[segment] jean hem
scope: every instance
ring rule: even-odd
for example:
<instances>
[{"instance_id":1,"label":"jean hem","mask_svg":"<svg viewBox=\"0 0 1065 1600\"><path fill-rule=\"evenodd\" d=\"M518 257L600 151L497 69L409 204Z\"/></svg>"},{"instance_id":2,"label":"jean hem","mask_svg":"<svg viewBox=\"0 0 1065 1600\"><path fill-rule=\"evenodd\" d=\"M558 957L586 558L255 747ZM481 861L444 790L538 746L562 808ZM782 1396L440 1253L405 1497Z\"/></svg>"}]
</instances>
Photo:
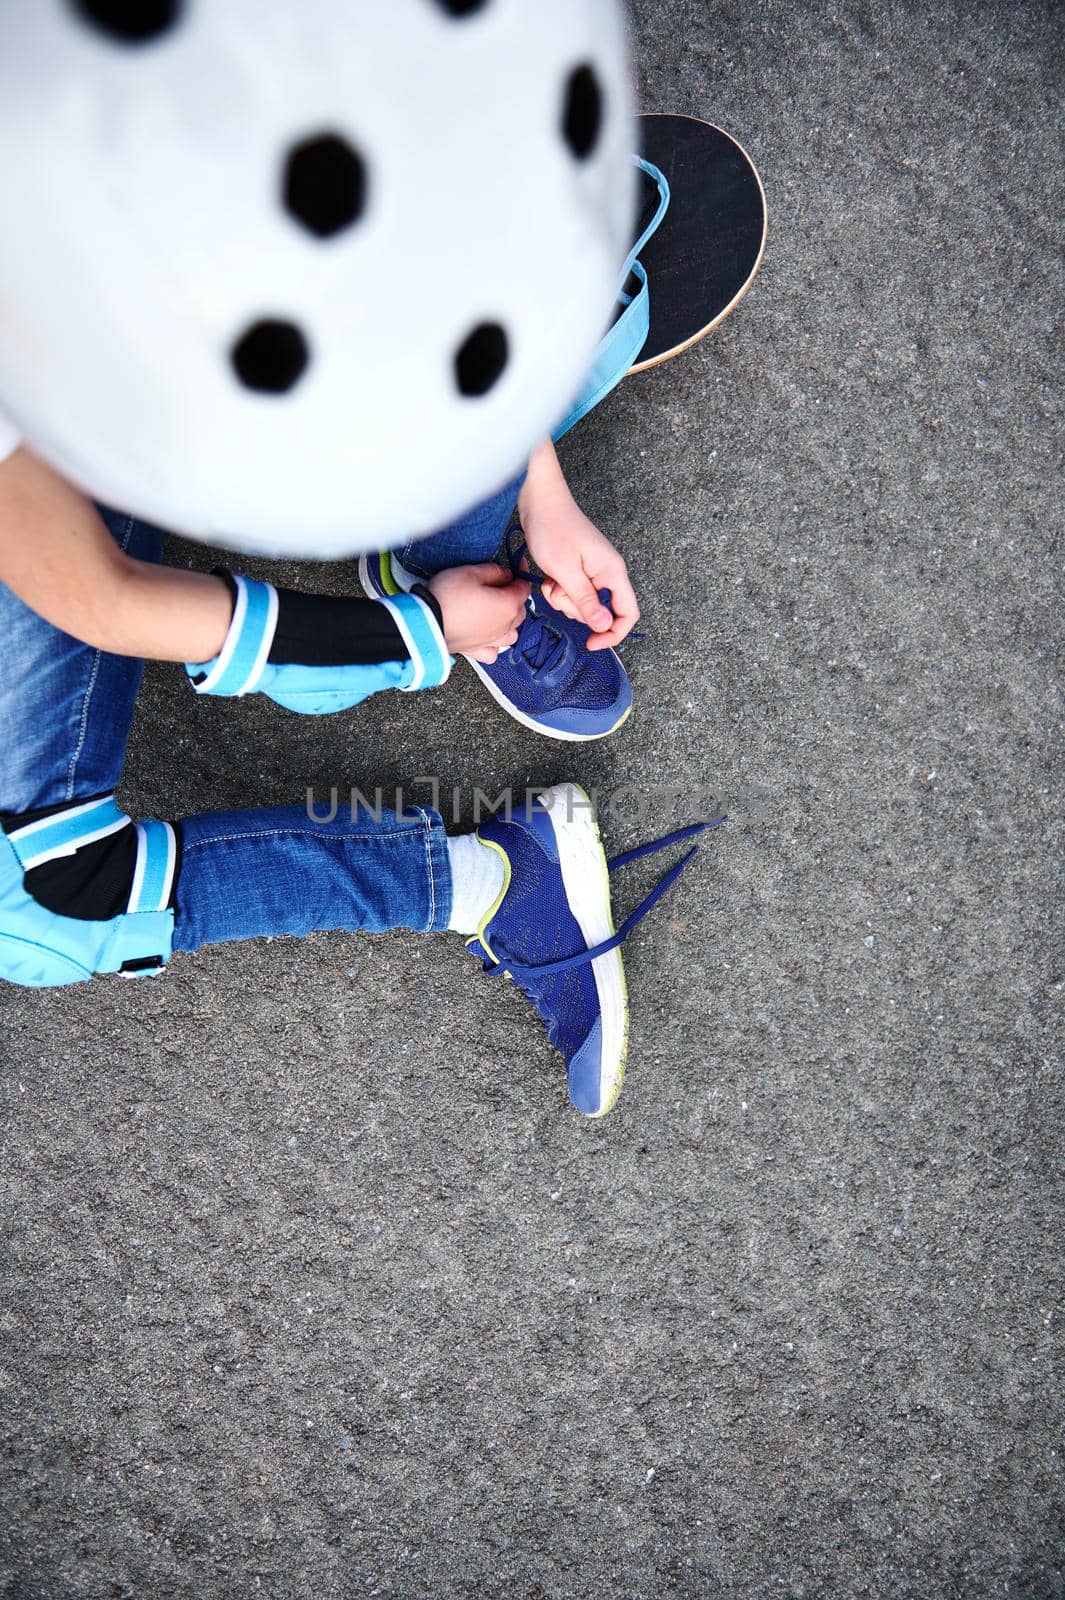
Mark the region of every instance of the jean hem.
<instances>
[{"instance_id":1,"label":"jean hem","mask_svg":"<svg viewBox=\"0 0 1065 1600\"><path fill-rule=\"evenodd\" d=\"M429 933L447 930L450 921L453 893L451 869L447 838L442 819L439 814L426 808L414 807L413 809L422 819L425 831L425 842L429 895L426 924L423 931Z\"/></svg>"}]
</instances>

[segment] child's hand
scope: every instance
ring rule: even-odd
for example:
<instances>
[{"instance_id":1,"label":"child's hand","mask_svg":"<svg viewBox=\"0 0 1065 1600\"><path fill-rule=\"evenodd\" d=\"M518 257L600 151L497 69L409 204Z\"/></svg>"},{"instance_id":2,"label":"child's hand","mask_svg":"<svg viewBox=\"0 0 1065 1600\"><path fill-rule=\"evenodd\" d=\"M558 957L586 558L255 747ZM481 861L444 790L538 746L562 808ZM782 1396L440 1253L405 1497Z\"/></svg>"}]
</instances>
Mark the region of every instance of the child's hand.
<instances>
[{"instance_id":1,"label":"child's hand","mask_svg":"<svg viewBox=\"0 0 1065 1600\"><path fill-rule=\"evenodd\" d=\"M586 646L590 650L609 648L623 641L639 619L639 610L623 557L577 505L563 483L561 490L541 497L525 496L521 509L522 523L528 549L546 576L541 590L548 603L574 620L584 621L592 630ZM610 590L610 606L605 606L598 593L602 590Z\"/></svg>"},{"instance_id":2,"label":"child's hand","mask_svg":"<svg viewBox=\"0 0 1065 1600\"><path fill-rule=\"evenodd\" d=\"M452 652L469 656L481 663L492 664L500 651L515 643L531 585L523 580L513 580L497 563L489 562L449 569L434 576L427 585L442 609L446 644Z\"/></svg>"}]
</instances>

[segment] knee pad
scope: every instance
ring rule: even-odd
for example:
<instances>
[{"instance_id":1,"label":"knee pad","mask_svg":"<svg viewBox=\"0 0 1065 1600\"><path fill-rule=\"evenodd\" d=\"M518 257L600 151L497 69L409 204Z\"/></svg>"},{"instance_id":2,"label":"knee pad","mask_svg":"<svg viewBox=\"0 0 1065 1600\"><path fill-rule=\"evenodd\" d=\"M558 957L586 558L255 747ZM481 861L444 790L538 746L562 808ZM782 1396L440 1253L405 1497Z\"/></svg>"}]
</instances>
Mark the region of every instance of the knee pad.
<instances>
[{"instance_id":1,"label":"knee pad","mask_svg":"<svg viewBox=\"0 0 1065 1600\"><path fill-rule=\"evenodd\" d=\"M149 975L162 969L171 953L174 921L173 896L180 856L180 835L170 823L150 820L135 823L116 806L113 794L38 812L3 816L0 837L0 979L26 986L41 987L81 982L94 974L114 972L127 976Z\"/></svg>"}]
</instances>

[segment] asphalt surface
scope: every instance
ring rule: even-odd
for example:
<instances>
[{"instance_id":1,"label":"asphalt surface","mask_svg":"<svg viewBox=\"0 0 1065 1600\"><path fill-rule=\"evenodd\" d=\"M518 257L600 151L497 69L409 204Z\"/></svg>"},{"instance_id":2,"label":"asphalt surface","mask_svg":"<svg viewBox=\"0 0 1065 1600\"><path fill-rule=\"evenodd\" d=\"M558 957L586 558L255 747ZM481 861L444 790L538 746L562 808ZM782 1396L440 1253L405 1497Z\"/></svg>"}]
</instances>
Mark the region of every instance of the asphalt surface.
<instances>
[{"instance_id":1,"label":"asphalt surface","mask_svg":"<svg viewBox=\"0 0 1065 1600\"><path fill-rule=\"evenodd\" d=\"M717 4L639 0L633 20L643 106L705 115L741 137L764 174L772 219L766 264L747 301L709 341L668 366L628 381L566 444L565 461L582 504L620 540L639 583L647 640L626 650L637 709L617 738L583 750L549 745L508 721L461 670L444 689L312 723L259 704L191 703L175 668L150 668L132 736L124 800L147 815L302 798L307 786L390 783L435 771L470 813L474 788L576 776L607 791L663 785L641 821L632 789L603 822L613 849L690 819L690 792L720 791L735 815L627 948L634 1021L630 1071L618 1112L591 1126L567 1110L563 1073L521 997L486 981L454 938L315 936L179 956L160 982L0 994L4 1225L0 1264L0 1595L6 1600L274 1597L711 1597L910 1600L1064 1594L1061 1437L1061 925L1060 460L1060 15L1049 5ZM346 585L350 568L303 573L306 586Z\"/></svg>"}]
</instances>

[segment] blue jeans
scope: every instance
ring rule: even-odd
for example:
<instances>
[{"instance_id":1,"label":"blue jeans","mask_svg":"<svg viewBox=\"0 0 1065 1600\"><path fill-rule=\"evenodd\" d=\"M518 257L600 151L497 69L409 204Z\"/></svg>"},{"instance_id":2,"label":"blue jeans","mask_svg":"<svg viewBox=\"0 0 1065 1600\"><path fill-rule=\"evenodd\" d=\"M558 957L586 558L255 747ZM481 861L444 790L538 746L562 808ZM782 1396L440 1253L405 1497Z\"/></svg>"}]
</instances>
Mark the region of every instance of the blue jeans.
<instances>
[{"instance_id":1,"label":"blue jeans","mask_svg":"<svg viewBox=\"0 0 1065 1600\"><path fill-rule=\"evenodd\" d=\"M181 857L175 904L174 949L193 950L206 943L331 929L381 931L395 926L435 932L448 926L452 899L449 857L442 818L429 807L409 807L402 813L340 813L330 822L313 821L303 806L202 813L180 819ZM48 624L0 583L0 633L9 670L0 681L0 812L20 813L82 800L112 791L119 782L143 661L92 648ZM449 526L403 549L401 560L426 576L448 567L490 559L497 550L520 488L520 479ZM101 508L104 521L119 547L135 560L161 562L164 533L125 514Z\"/></svg>"},{"instance_id":2,"label":"blue jeans","mask_svg":"<svg viewBox=\"0 0 1065 1600\"><path fill-rule=\"evenodd\" d=\"M427 578L448 568L491 560L496 554L517 500L524 478L524 473L456 521L423 539L410 541L396 551L402 565L420 577Z\"/></svg>"}]
</instances>

